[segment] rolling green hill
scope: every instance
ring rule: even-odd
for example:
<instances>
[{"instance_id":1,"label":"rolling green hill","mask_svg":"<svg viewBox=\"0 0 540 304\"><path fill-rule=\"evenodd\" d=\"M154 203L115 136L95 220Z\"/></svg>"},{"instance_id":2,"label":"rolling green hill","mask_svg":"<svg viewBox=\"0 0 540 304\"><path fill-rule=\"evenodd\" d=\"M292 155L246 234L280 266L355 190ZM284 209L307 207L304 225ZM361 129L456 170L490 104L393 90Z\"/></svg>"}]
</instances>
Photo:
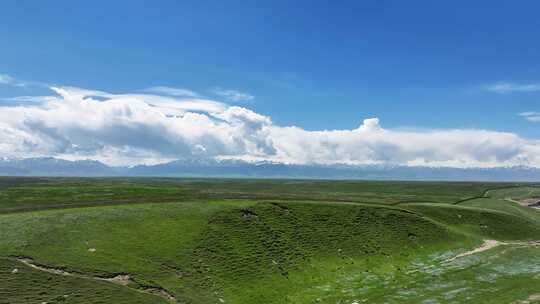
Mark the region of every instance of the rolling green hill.
<instances>
[{"instance_id":1,"label":"rolling green hill","mask_svg":"<svg viewBox=\"0 0 540 304\"><path fill-rule=\"evenodd\" d=\"M533 303L540 292L540 212L506 200L527 198L523 193L536 190L534 185L463 183L441 183L263 180L105 179L0 179L0 303L328 303Z\"/></svg>"}]
</instances>

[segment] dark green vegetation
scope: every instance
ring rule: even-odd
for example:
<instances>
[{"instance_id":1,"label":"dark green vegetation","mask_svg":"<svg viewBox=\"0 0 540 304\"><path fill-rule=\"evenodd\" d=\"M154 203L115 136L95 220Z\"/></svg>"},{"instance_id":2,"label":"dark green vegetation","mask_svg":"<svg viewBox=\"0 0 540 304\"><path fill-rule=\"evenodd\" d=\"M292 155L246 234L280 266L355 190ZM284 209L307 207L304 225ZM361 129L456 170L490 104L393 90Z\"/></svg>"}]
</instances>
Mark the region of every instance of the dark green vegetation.
<instances>
[{"instance_id":1,"label":"dark green vegetation","mask_svg":"<svg viewBox=\"0 0 540 304\"><path fill-rule=\"evenodd\" d=\"M540 240L540 212L511 201L535 197L540 189L531 184L376 182L275 180L113 179L80 179L0 178L0 303L251 303L533 303L540 294L540 249L534 241ZM486 240L493 240L494 248L457 256L482 244ZM105 281L119 275L128 278L122 282Z\"/></svg>"}]
</instances>

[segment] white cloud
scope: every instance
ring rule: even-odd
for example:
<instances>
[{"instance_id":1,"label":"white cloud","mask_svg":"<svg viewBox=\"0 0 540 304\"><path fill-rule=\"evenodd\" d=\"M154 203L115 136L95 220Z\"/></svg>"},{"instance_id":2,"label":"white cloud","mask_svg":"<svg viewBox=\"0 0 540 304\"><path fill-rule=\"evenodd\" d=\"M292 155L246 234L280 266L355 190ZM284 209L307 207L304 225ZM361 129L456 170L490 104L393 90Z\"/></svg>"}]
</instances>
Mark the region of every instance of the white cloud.
<instances>
[{"instance_id":1,"label":"white cloud","mask_svg":"<svg viewBox=\"0 0 540 304\"><path fill-rule=\"evenodd\" d=\"M0 72L0 85L5 85L17 87L36 87L47 88L50 86L46 84L41 82L31 81L27 81L16 78L11 76L7 74L1 74Z\"/></svg>"},{"instance_id":2,"label":"white cloud","mask_svg":"<svg viewBox=\"0 0 540 304\"><path fill-rule=\"evenodd\" d=\"M5 157L58 156L71 159L88 158L103 160L110 164L130 164L154 162L158 159L165 160L184 157L214 157L220 155L259 155L271 151L265 138L258 138L267 134L265 130L270 121L252 111L229 106L217 101L198 99L177 99L165 96L133 94L112 94L98 91L67 87L56 87L51 89L58 95L42 97L41 103L0 107L0 155Z\"/></svg>"},{"instance_id":3,"label":"white cloud","mask_svg":"<svg viewBox=\"0 0 540 304\"><path fill-rule=\"evenodd\" d=\"M22 104L27 103L42 103L47 100L52 98L54 97L48 96L16 96L18 97L2 98L0 100L5 101Z\"/></svg>"},{"instance_id":4,"label":"white cloud","mask_svg":"<svg viewBox=\"0 0 540 304\"><path fill-rule=\"evenodd\" d=\"M211 92L219 96L223 97L229 101L236 102L242 102L249 101L253 100L256 97L248 93L243 92L236 90L217 88L216 88Z\"/></svg>"},{"instance_id":5,"label":"white cloud","mask_svg":"<svg viewBox=\"0 0 540 304\"><path fill-rule=\"evenodd\" d=\"M173 96L178 97L197 97L201 96L197 93L193 91L185 89L162 86L158 86L149 88L142 90L149 93L153 93L163 95Z\"/></svg>"},{"instance_id":6,"label":"white cloud","mask_svg":"<svg viewBox=\"0 0 540 304\"><path fill-rule=\"evenodd\" d=\"M287 163L306 164L379 164L423 166L472 167L527 166L540 167L540 141L523 138L513 133L471 129L429 130L402 131L384 128L376 117L367 119L356 129L310 131L294 126L276 126L269 117L254 112L244 107L232 106L222 102L194 97L179 97L150 94L112 94L106 92L69 87L54 87L52 96L18 97L32 102L21 105L7 105L0 108L0 157L18 157L50 156L68 159L95 159L114 165L152 164L181 158L265 160ZM538 117L536 112L521 113L525 118Z\"/></svg>"},{"instance_id":7,"label":"white cloud","mask_svg":"<svg viewBox=\"0 0 540 304\"><path fill-rule=\"evenodd\" d=\"M484 89L488 91L501 94L515 92L535 92L540 91L540 83L534 83L522 84L506 82L500 82L485 86Z\"/></svg>"},{"instance_id":8,"label":"white cloud","mask_svg":"<svg viewBox=\"0 0 540 304\"><path fill-rule=\"evenodd\" d=\"M367 120L356 130L307 131L296 127L272 128L272 138L276 148L278 158L282 160L291 160L297 162L319 163L376 164L413 165L461 167L490 167L519 165L540 166L540 159L533 150L540 148L540 142L528 141L514 134L482 130L435 130L410 132L390 130L382 128L373 120Z\"/></svg>"},{"instance_id":9,"label":"white cloud","mask_svg":"<svg viewBox=\"0 0 540 304\"><path fill-rule=\"evenodd\" d=\"M11 75L4 74L0 74L0 84L4 85L15 86L24 86L25 84L10 76Z\"/></svg>"},{"instance_id":10,"label":"white cloud","mask_svg":"<svg viewBox=\"0 0 540 304\"><path fill-rule=\"evenodd\" d=\"M527 120L531 122L540 122L540 112L523 112L518 114L523 117Z\"/></svg>"},{"instance_id":11,"label":"white cloud","mask_svg":"<svg viewBox=\"0 0 540 304\"><path fill-rule=\"evenodd\" d=\"M0 84L9 84L13 82L13 78L11 76L4 74L0 74Z\"/></svg>"}]
</instances>

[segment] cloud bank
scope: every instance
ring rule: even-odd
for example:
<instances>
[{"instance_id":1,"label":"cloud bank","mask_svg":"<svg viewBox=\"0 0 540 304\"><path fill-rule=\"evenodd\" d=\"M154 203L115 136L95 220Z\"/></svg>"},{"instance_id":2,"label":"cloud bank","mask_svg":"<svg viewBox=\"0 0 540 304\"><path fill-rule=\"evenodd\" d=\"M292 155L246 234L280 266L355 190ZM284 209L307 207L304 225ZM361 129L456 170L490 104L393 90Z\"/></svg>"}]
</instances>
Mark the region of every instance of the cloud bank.
<instances>
[{"instance_id":1,"label":"cloud bank","mask_svg":"<svg viewBox=\"0 0 540 304\"><path fill-rule=\"evenodd\" d=\"M352 165L377 164L419 166L470 167L484 167L521 166L540 167L540 141L523 138L513 133L466 129L406 131L385 129L377 118L364 119L357 129L308 131L298 127L275 125L269 117L243 107L233 106L223 102L201 98L195 93L189 90L159 87L139 93L114 94L101 91L70 87L53 87L51 96L14 97L19 103L7 103L0 107L0 157L16 158L50 156L66 159L94 159L113 165L153 164L179 159L237 159L249 161L268 161L299 164L348 164Z\"/></svg>"}]
</instances>

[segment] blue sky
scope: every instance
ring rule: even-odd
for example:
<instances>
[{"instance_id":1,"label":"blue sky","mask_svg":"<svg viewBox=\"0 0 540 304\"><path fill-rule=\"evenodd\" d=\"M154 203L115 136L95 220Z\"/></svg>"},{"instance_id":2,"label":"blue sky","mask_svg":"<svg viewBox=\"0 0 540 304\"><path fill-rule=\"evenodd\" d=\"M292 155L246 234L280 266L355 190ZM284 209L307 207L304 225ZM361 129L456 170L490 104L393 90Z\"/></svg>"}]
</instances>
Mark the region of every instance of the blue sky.
<instances>
[{"instance_id":1,"label":"blue sky","mask_svg":"<svg viewBox=\"0 0 540 304\"><path fill-rule=\"evenodd\" d=\"M297 126L307 130L355 129L367 118L378 117L383 127L393 129L482 129L511 132L524 138L540 138L540 124L526 119L518 113L540 111L540 22L538 1L445 1L343 1L337 4L333 1L161 1L158 5L145 1L7 1L0 2L0 73L27 84L34 82L99 90L119 94L156 86L165 86L192 90L210 98L217 92L234 90L254 97L230 102L271 118L274 124L282 126ZM50 94L50 90L38 85L2 85L0 89L0 98Z\"/></svg>"}]
</instances>

